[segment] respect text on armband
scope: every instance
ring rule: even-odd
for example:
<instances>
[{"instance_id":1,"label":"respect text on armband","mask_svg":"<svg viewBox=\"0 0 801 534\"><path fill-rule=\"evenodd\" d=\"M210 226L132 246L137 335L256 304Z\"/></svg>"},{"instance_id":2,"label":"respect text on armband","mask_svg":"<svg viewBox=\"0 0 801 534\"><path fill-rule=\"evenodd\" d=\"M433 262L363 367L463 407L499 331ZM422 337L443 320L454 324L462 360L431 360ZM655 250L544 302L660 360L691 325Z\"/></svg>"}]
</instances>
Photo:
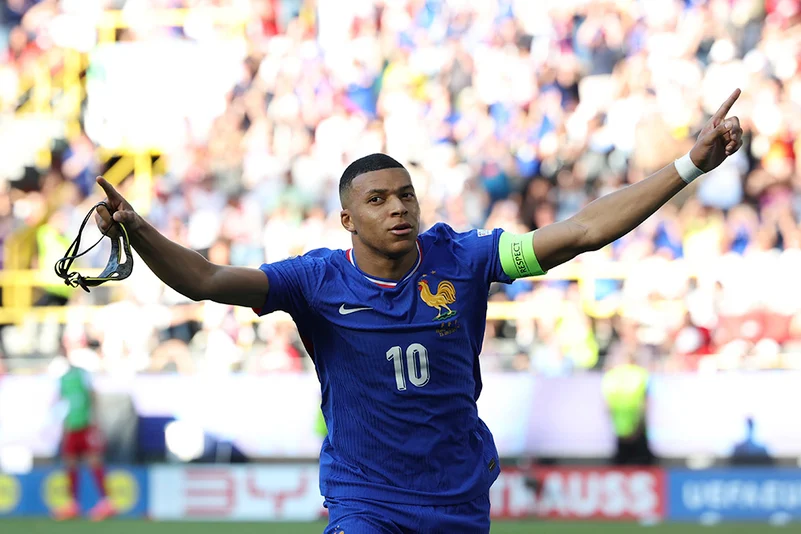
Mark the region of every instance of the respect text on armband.
<instances>
[{"instance_id":1,"label":"respect text on armband","mask_svg":"<svg viewBox=\"0 0 801 534\"><path fill-rule=\"evenodd\" d=\"M522 243L516 241L512 243L512 254L514 263L517 270L520 275L524 275L530 272L523 256Z\"/></svg>"}]
</instances>

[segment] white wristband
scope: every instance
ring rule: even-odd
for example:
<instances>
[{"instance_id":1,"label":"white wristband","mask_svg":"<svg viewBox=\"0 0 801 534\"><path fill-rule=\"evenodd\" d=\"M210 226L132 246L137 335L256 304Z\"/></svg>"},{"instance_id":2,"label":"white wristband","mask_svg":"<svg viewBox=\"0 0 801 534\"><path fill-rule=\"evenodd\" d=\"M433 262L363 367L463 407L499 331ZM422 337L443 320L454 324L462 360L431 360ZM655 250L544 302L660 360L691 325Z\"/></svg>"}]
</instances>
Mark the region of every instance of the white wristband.
<instances>
[{"instance_id":1,"label":"white wristband","mask_svg":"<svg viewBox=\"0 0 801 534\"><path fill-rule=\"evenodd\" d=\"M697 178L704 174L704 171L696 167L692 161L688 152L687 154L674 161L674 165L679 175L685 183L689 184Z\"/></svg>"}]
</instances>

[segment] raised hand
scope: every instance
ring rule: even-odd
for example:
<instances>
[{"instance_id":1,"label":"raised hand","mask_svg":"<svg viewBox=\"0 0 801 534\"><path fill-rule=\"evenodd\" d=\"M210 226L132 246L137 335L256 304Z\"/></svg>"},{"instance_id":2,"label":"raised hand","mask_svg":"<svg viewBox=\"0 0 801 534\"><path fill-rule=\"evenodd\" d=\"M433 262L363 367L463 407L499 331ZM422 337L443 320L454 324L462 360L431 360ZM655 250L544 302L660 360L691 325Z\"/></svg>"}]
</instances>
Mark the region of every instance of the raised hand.
<instances>
[{"instance_id":1,"label":"raised hand","mask_svg":"<svg viewBox=\"0 0 801 534\"><path fill-rule=\"evenodd\" d=\"M99 206L95 212L95 220L98 227L101 231L112 237L118 236L118 231L116 226L112 224L112 219L117 222L124 224L129 233L136 230L141 225L141 220L130 204L125 199L115 188L102 177L98 177L96 180L106 194L105 202L110 206L111 210L106 210L104 206Z\"/></svg>"},{"instance_id":2,"label":"raised hand","mask_svg":"<svg viewBox=\"0 0 801 534\"><path fill-rule=\"evenodd\" d=\"M696 167L705 172L710 171L717 167L729 156L735 153L742 145L742 131L739 120L736 116L726 118L728 113L741 94L740 89L736 89L720 107L704 126L699 135L695 144L690 152L690 158Z\"/></svg>"}]
</instances>

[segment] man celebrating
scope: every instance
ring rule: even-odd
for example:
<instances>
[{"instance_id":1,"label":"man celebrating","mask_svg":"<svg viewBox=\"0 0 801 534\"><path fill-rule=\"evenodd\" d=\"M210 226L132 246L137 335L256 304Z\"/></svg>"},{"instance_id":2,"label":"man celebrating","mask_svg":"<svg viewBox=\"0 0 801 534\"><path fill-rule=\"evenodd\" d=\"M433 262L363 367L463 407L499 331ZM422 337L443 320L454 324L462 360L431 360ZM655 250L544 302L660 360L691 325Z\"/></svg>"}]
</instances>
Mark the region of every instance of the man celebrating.
<instances>
[{"instance_id":1,"label":"man celebrating","mask_svg":"<svg viewBox=\"0 0 801 534\"><path fill-rule=\"evenodd\" d=\"M571 218L519 236L497 229L459 233L442 223L419 235L420 207L407 170L391 157L379 153L354 161L344 172L340 182L341 224L352 236L352 248L346 251L322 249L255 269L212 264L197 253L168 240L142 219L113 187L100 177L111 213L101 207L95 216L101 230L113 233L112 220L126 225L133 247L161 281L190 298L250 307L262 315L279 309L291 314L316 368L322 391L322 408L328 432L320 454L320 488L330 515L326 533L490 532L489 488L500 473L498 456L491 433L478 416L476 403L482 388L478 358L486 321L487 299L490 284L539 275L581 253L599 249L633 230L690 182L714 168L740 148L742 132L737 117L725 118L740 93L737 89L706 124L690 153L644 180L596 200Z\"/></svg>"}]
</instances>

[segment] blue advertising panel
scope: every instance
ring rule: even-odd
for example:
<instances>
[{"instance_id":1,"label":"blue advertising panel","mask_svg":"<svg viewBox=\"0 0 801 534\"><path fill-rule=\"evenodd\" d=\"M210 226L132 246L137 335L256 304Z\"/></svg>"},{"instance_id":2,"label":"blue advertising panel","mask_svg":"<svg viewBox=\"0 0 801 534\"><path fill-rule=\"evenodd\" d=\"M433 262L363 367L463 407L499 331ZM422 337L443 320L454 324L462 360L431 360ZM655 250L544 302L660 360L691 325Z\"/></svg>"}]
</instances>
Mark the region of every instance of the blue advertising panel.
<instances>
[{"instance_id":1,"label":"blue advertising panel","mask_svg":"<svg viewBox=\"0 0 801 534\"><path fill-rule=\"evenodd\" d=\"M718 520L723 521L782 521L801 519L801 469L783 468L734 468L726 469L690 470L678 469L668 471L668 519L678 521Z\"/></svg>"},{"instance_id":2,"label":"blue advertising panel","mask_svg":"<svg viewBox=\"0 0 801 534\"><path fill-rule=\"evenodd\" d=\"M57 468L37 468L26 474L20 475L0 474L0 517L17 516L48 516L69 502L68 479L64 471ZM120 517L142 517L146 515L148 493L146 468L109 467L106 473L105 490ZM99 493L89 470L82 470L79 482L79 502L82 513L88 512L99 500Z\"/></svg>"}]
</instances>

